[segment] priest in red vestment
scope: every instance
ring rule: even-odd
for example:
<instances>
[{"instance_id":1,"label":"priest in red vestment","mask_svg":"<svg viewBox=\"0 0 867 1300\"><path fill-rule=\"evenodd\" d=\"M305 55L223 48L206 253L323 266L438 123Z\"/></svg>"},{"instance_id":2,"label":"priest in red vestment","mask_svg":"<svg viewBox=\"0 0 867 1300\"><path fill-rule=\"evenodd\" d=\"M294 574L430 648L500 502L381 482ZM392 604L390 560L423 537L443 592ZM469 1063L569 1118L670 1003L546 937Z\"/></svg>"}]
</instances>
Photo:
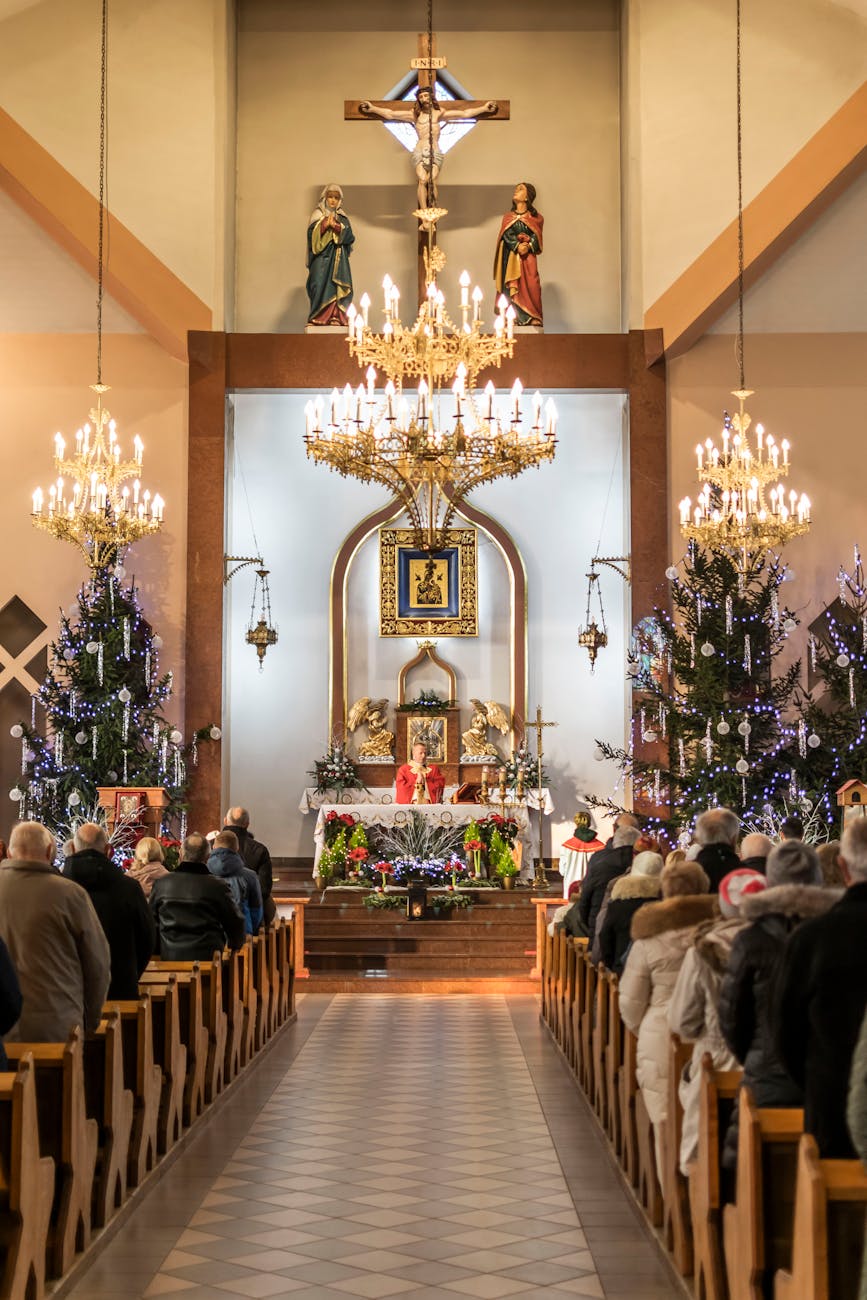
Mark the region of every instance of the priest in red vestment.
<instances>
[{"instance_id":1,"label":"priest in red vestment","mask_svg":"<svg viewBox=\"0 0 867 1300\"><path fill-rule=\"evenodd\" d=\"M434 764L428 764L426 747L422 742L416 742L412 748L412 760L401 766L396 773L396 802L400 804L429 804L442 802L445 780L439 768Z\"/></svg>"}]
</instances>

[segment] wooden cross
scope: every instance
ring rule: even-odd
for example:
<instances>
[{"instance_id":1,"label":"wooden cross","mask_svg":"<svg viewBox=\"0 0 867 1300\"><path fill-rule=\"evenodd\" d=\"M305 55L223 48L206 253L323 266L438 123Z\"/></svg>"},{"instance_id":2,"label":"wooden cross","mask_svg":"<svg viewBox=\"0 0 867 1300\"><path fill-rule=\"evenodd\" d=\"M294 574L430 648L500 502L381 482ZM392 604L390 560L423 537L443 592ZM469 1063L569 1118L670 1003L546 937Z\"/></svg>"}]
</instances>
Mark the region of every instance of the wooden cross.
<instances>
[{"instance_id":1,"label":"wooden cross","mask_svg":"<svg viewBox=\"0 0 867 1300\"><path fill-rule=\"evenodd\" d=\"M439 122L461 120L508 120L510 116L510 100L448 100L440 105L442 115ZM347 100L344 105L344 119L349 121L398 120L413 122L411 102ZM446 57L436 55L436 36L422 33L418 35L418 56L411 60L410 68L418 72L418 89L435 87L436 71L446 66ZM439 166L434 164L432 153L425 164L417 170L420 208L435 205L437 196L436 184ZM419 302L423 301L426 287L425 282L424 253L435 240L435 229L432 238L428 230L419 229L418 274Z\"/></svg>"}]
</instances>

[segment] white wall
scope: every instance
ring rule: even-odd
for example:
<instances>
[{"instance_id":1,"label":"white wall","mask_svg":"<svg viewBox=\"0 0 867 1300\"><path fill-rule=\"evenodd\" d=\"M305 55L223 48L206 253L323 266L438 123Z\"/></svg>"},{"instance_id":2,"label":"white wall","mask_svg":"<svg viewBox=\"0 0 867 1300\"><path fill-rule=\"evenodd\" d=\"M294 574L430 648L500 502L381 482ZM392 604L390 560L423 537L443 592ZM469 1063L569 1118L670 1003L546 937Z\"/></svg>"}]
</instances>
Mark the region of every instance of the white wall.
<instances>
[{"instance_id":1,"label":"white wall","mask_svg":"<svg viewBox=\"0 0 867 1300\"><path fill-rule=\"evenodd\" d=\"M224 762L229 784L225 796L251 806L256 831L279 856L306 856L312 853L312 819L297 812L306 773L328 742L328 602L331 565L345 534L385 502L379 491L331 474L306 460L302 438L304 394L242 394L235 399L234 436L246 485L246 497L237 468L230 473L232 501L228 527L228 550L236 554L252 554L247 499L252 507L259 544L271 570L272 606L281 637L258 673L255 655L242 639L250 610L251 571L234 578L229 591ZM556 809L551 832L555 849L568 832L581 790L596 790L604 772L592 757L594 737L622 736L626 699L623 669L625 650L624 588L615 576L603 580L610 641L593 677L575 639L584 614L586 566L599 539L604 554L621 554L627 549L622 397L567 393L556 396L561 417L558 453L553 465L479 490L472 502L499 520L513 535L523 556L528 578L529 704L560 724L545 733L546 758ZM367 694L357 663L366 663L377 690L395 699L397 666L415 653L415 639L381 642L376 633L378 606L377 566L362 549L350 573L350 691ZM491 565L491 584L482 600L483 627L478 641L441 638L439 652L460 668L467 690L502 699L504 619L491 610L504 581L481 534L482 568ZM486 675L490 665L493 690L486 694Z\"/></svg>"}]
</instances>

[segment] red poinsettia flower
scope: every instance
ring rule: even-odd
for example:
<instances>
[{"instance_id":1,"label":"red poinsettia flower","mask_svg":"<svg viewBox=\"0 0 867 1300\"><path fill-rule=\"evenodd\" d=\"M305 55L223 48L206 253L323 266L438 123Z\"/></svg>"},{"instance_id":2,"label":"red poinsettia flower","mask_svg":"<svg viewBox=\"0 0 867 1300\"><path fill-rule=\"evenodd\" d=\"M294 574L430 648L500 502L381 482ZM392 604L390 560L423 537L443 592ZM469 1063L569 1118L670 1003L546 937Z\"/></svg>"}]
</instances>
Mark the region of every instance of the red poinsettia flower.
<instances>
[{"instance_id":1,"label":"red poinsettia flower","mask_svg":"<svg viewBox=\"0 0 867 1300\"><path fill-rule=\"evenodd\" d=\"M375 866L375 870L384 874L393 874L393 867L390 861L385 860L377 862Z\"/></svg>"},{"instance_id":2,"label":"red poinsettia flower","mask_svg":"<svg viewBox=\"0 0 867 1300\"><path fill-rule=\"evenodd\" d=\"M351 814L345 814L340 814L340 819L345 825L349 826L353 826L357 823L355 817Z\"/></svg>"},{"instance_id":3,"label":"red poinsettia flower","mask_svg":"<svg viewBox=\"0 0 867 1300\"><path fill-rule=\"evenodd\" d=\"M326 822L332 822L337 819L338 815L335 811L332 810L327 813L325 818Z\"/></svg>"},{"instance_id":4,"label":"red poinsettia flower","mask_svg":"<svg viewBox=\"0 0 867 1300\"><path fill-rule=\"evenodd\" d=\"M356 862L364 862L369 856L367 849L361 846L359 846L350 850L347 856L352 860Z\"/></svg>"},{"instance_id":5,"label":"red poinsettia flower","mask_svg":"<svg viewBox=\"0 0 867 1300\"><path fill-rule=\"evenodd\" d=\"M474 839L465 843L464 848L473 852L480 851L484 848L482 841Z\"/></svg>"},{"instance_id":6,"label":"red poinsettia flower","mask_svg":"<svg viewBox=\"0 0 867 1300\"><path fill-rule=\"evenodd\" d=\"M497 814L491 814L488 819L494 826L498 828L504 825L504 818Z\"/></svg>"}]
</instances>

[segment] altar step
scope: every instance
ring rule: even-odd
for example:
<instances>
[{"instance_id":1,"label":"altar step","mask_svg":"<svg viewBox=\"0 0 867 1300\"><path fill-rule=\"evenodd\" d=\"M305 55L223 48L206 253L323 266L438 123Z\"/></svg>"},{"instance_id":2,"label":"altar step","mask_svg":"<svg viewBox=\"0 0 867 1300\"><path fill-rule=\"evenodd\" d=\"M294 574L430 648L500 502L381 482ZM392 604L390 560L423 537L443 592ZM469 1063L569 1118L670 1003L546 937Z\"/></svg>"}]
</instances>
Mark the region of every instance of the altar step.
<instances>
[{"instance_id":1,"label":"altar step","mask_svg":"<svg viewBox=\"0 0 867 1300\"><path fill-rule=\"evenodd\" d=\"M318 993L329 994L345 993L352 994L409 994L442 995L464 994L497 996L540 995L540 983L527 975L499 976L494 975L469 977L440 975L416 977L377 972L358 975L311 972L310 978L300 987L301 995Z\"/></svg>"}]
</instances>

